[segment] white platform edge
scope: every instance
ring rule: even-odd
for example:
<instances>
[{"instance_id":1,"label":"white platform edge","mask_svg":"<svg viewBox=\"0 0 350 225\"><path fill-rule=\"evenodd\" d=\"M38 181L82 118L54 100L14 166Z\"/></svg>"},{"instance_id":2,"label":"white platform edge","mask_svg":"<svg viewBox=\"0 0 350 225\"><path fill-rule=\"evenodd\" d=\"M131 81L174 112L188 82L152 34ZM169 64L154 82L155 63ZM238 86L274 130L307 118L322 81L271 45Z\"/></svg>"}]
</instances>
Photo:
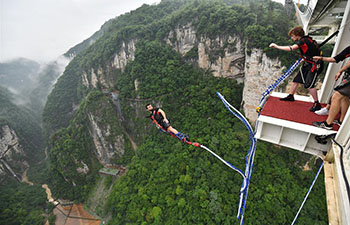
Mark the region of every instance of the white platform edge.
<instances>
[{"instance_id":1,"label":"white platform edge","mask_svg":"<svg viewBox=\"0 0 350 225\"><path fill-rule=\"evenodd\" d=\"M328 130L309 125L304 124L290 121L276 118L262 115L258 118L259 123L260 121L262 122L280 126L283 127L290 128L296 130L300 130L304 132L311 133L317 135L328 135L333 134L338 132L333 130Z\"/></svg>"}]
</instances>

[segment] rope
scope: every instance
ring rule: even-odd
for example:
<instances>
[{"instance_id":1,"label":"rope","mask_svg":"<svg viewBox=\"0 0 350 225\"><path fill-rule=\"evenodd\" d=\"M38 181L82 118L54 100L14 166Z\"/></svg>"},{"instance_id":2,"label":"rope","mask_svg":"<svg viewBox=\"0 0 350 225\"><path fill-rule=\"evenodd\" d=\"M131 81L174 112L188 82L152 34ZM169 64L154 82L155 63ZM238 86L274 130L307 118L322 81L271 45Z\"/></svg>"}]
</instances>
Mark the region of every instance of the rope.
<instances>
[{"instance_id":1,"label":"rope","mask_svg":"<svg viewBox=\"0 0 350 225\"><path fill-rule=\"evenodd\" d=\"M255 110L259 113L258 117L259 116L262 109L267 100L267 98L274 89L279 86L281 82L285 80L297 67L301 62L302 60L300 57L296 62L289 67L282 75L282 76L278 78L275 82L266 89L262 95L262 96L259 102L259 106Z\"/></svg>"},{"instance_id":2,"label":"rope","mask_svg":"<svg viewBox=\"0 0 350 225\"><path fill-rule=\"evenodd\" d=\"M200 148L202 148L208 151L209 152L221 161L226 165L237 172L241 175L244 180L245 178L245 176L241 170L235 167L226 161L224 160L219 156L215 153L205 146L204 145L200 145Z\"/></svg>"},{"instance_id":3,"label":"rope","mask_svg":"<svg viewBox=\"0 0 350 225\"><path fill-rule=\"evenodd\" d=\"M334 138L331 138L332 142L336 144L337 144L341 151L340 152L340 157L339 155L340 161L340 162L342 174L346 188L347 191L346 192L348 197L349 203L350 201L350 188L349 184L345 171L346 171L344 165L344 161L343 157L344 153L344 149L342 145L337 142Z\"/></svg>"},{"instance_id":4,"label":"rope","mask_svg":"<svg viewBox=\"0 0 350 225\"><path fill-rule=\"evenodd\" d=\"M300 207L291 225L294 225L295 222L298 217L300 212L304 205L304 204L306 201L316 181L320 173L322 168L323 168L324 163L322 161L322 163L312 183Z\"/></svg>"},{"instance_id":5,"label":"rope","mask_svg":"<svg viewBox=\"0 0 350 225\"><path fill-rule=\"evenodd\" d=\"M244 219L244 215L246 203L248 192L250 180L252 174L252 170L254 163L254 159L256 147L256 143L257 143L255 136L254 138L255 133L252 128L250 124L244 116L235 108L229 103L227 101L218 91L217 94L224 104L227 109L235 116L242 121L249 131L251 144L246 156L246 160L245 165L246 166L245 173L245 178L243 179L240 196L239 204L238 208L237 219L241 218L241 224L243 224Z\"/></svg>"},{"instance_id":6,"label":"rope","mask_svg":"<svg viewBox=\"0 0 350 225\"><path fill-rule=\"evenodd\" d=\"M195 147L199 147L206 150L217 158L226 165L232 169L237 172L245 179L245 176L243 172L239 169L234 166L223 159L218 155L208 148L207 147L196 142L191 142L185 139L185 140L184 139L184 134L179 132L177 135L176 133L176 135L171 132L166 131L166 130L155 121L154 122L160 130L161 131L165 133L169 134L174 137L179 139L181 141L183 140L185 141L182 143L184 143L195 146Z\"/></svg>"}]
</instances>

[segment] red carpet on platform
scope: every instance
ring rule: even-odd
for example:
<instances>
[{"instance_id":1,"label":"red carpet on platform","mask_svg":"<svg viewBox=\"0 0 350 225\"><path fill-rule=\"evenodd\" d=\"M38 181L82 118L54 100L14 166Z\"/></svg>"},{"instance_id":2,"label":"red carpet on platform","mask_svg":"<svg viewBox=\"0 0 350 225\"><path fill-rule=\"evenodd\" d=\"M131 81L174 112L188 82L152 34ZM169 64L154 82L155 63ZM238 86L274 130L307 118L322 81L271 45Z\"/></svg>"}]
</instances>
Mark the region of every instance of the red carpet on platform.
<instances>
[{"instance_id":1,"label":"red carpet on platform","mask_svg":"<svg viewBox=\"0 0 350 225\"><path fill-rule=\"evenodd\" d=\"M315 121L323 121L327 119L327 116L321 116L309 111L312 106L312 102L297 101L291 102L285 101L281 101L276 97L270 96L264 106L261 115L272 117L276 118L295 122L310 125ZM339 126L333 124L333 130L338 130ZM323 108L327 104L321 104Z\"/></svg>"}]
</instances>

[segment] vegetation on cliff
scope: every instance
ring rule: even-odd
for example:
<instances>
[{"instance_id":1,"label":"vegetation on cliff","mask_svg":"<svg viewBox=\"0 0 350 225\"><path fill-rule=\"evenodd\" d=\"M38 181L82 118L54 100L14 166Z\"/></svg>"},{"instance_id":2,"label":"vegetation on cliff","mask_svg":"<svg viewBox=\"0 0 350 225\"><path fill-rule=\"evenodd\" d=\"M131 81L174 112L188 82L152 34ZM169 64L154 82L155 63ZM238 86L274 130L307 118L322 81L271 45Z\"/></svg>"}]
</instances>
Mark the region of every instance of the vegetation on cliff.
<instances>
[{"instance_id":1,"label":"vegetation on cliff","mask_svg":"<svg viewBox=\"0 0 350 225\"><path fill-rule=\"evenodd\" d=\"M149 135L140 147L130 166L128 173L115 184L106 210L114 216L110 224L144 223L161 224L239 224L235 218L241 184L241 177L203 150L188 146L182 146L180 142L168 135L160 133L155 127L147 130ZM155 42L145 42L138 46L134 60L120 76L116 86L120 88L120 95L125 97L140 96L153 99L155 103L160 103L175 127L182 132L190 134L191 139L206 145L234 165L244 170L244 158L249 146L249 135L240 121L233 118L216 95L216 91L221 92L235 107L239 108L243 86L232 80L216 78L185 63L178 53ZM298 153L279 149L268 144L259 142L255 166L247 208L246 224L285 224L292 220L303 196L314 175L314 171L303 171L300 167L305 161L295 162L304 156ZM316 220L318 224L327 224L326 208L323 183L319 182L303 211L303 215L313 215L301 218L298 222L304 225ZM139 88L136 92L132 87L133 79L139 79ZM173 88L176 83L178 88ZM184 80L183 84L178 80Z\"/></svg>"},{"instance_id":2,"label":"vegetation on cliff","mask_svg":"<svg viewBox=\"0 0 350 225\"><path fill-rule=\"evenodd\" d=\"M30 186L26 184L19 184L16 180L12 180L12 178L9 178L6 186L4 185L0 185L0 224L13 225L41 225L45 223L43 213L44 209L49 207L46 202L46 195L44 190L38 185Z\"/></svg>"},{"instance_id":3,"label":"vegetation on cliff","mask_svg":"<svg viewBox=\"0 0 350 225\"><path fill-rule=\"evenodd\" d=\"M99 128L104 131L109 130L109 139L108 143L112 146L115 141L115 137L122 135L123 139L125 151L122 159L120 153L115 156L113 164L122 163L127 164L133 155L133 151L126 136L121 131L119 122L116 118L116 112L110 99L99 91L95 91L90 93L87 97L81 104L75 117L67 128L63 128L58 131L50 138L49 149L50 172L49 181L52 186L54 194L63 198L74 199L81 201L85 199L91 188L95 183L98 170L102 167L96 157L97 153L93 143L92 134L95 128L91 127L91 118L93 117ZM78 172L77 168L86 168L86 172Z\"/></svg>"},{"instance_id":4,"label":"vegetation on cliff","mask_svg":"<svg viewBox=\"0 0 350 225\"><path fill-rule=\"evenodd\" d=\"M193 64L194 51L184 57L166 44L169 33L178 27L190 23L195 29L199 38L203 36L211 38L233 36L239 36L247 46L247 53L252 48L262 48L271 57L280 57L286 65L295 59L282 52L272 52L265 48L270 42L291 43L286 33L293 24L285 16L282 5L267 0L255 1L164 0L157 5L143 6L110 22L108 28L97 41L73 59L49 96L43 115L46 133L50 137L50 168L52 175L51 185L56 196L84 201L95 184L98 170L101 166L96 157L89 127L88 111L98 113L102 127L116 123L114 135L123 134L126 142L129 133L139 145L135 155L131 154L131 144L127 145L126 159L117 159L116 163L129 165L129 171L115 182L103 216L111 215L110 224L239 224L235 217L241 183L241 178L204 151L190 146L182 146L179 141L156 130L148 119L144 107L145 103L151 103L162 108L167 114L173 126L182 132L190 134L191 139L207 145L232 164L244 170L244 158L249 145L249 137L243 125L229 114L216 95L216 91L221 92L235 107L240 108L243 84L238 84L235 80L213 77L210 71L203 71ZM247 204L246 219L247 224L285 224L291 221L316 171L305 171L300 168L309 160L306 156L260 142L258 146L255 166ZM119 91L118 96L124 121L119 121L112 104L101 92L82 84L82 75L102 68L115 83L114 87ZM327 224L326 202L323 183L318 181L298 221L301 224ZM122 71L110 67L116 52L129 40L137 40L134 60ZM83 167L82 161L91 169L87 174L77 172L77 167ZM222 49L209 53L210 59L222 56ZM172 42L178 41L173 37Z\"/></svg>"},{"instance_id":5,"label":"vegetation on cliff","mask_svg":"<svg viewBox=\"0 0 350 225\"><path fill-rule=\"evenodd\" d=\"M19 144L24 146L25 152L27 157L25 159L30 162L34 162L39 159L43 157L42 151L43 145L43 141L41 133L42 131L40 126L33 112L29 109L23 106L19 106L14 103L15 99L13 94L8 91L7 89L0 86L0 137L2 134L2 126L8 125L10 129L14 130L19 139Z\"/></svg>"},{"instance_id":6,"label":"vegetation on cliff","mask_svg":"<svg viewBox=\"0 0 350 225\"><path fill-rule=\"evenodd\" d=\"M49 136L59 128L67 127L74 114L75 106L79 104L83 97L87 95L91 87L85 87L82 83L81 76L85 73L89 74L93 68L94 72L101 68L106 68L104 77L110 77L114 81L118 75L119 70L106 69L108 64L112 63L116 52L120 51L124 44L132 40L153 40L165 44L170 32L181 26L190 24L195 28L198 42L202 36L214 39L218 37L238 36L247 44L248 50L254 47L263 48L270 57L280 57L284 65L289 65L295 58L281 51L270 51L267 47L273 41L283 44L290 41L286 31L293 25L286 16L282 5L268 0L250 1L228 0L223 1L193 0L189 1L179 0L164 0L156 5L145 5L133 11L108 22L108 28L98 40L76 56L68 66L63 75L57 82L53 91L50 95L44 110L43 117L45 132ZM224 50L218 47L215 51L208 52L210 60L222 56ZM187 56L188 60L192 60L191 51ZM177 41L176 37L170 39L171 43Z\"/></svg>"}]
</instances>

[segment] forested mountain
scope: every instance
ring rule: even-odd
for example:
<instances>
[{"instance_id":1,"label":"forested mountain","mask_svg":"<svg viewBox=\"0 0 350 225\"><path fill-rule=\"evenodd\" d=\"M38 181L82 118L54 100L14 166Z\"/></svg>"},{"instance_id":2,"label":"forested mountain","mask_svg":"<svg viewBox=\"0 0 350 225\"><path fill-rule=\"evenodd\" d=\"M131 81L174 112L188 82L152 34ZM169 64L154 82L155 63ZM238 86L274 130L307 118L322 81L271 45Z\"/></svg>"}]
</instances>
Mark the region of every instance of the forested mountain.
<instances>
[{"instance_id":1,"label":"forested mountain","mask_svg":"<svg viewBox=\"0 0 350 225\"><path fill-rule=\"evenodd\" d=\"M44 125L47 135L51 135L55 130L68 125L77 106L81 100L86 95L90 88L111 89L118 74L125 66L128 60L132 60L134 56L135 46L138 40L156 40L164 44L169 44L175 48L180 48L182 45L190 49L182 53L188 61L196 61L206 63L206 69L212 70L217 60L226 56L226 52L233 52L232 66L228 61L229 70L227 72L241 74L245 71L239 70L238 72L230 71L241 67L240 62L245 58L244 51L250 52L254 47L266 46L272 41L277 41L281 43L287 42L287 35L289 20L284 14L282 5L270 1L264 4L259 1L216 1L163 1L155 6L145 5L136 10L117 18L109 25L109 29L92 45L75 57L66 69L62 78L56 83L56 90L50 94L43 116L44 120ZM192 37L191 43L186 43L187 36L182 40L182 33L177 33L178 28L184 26L190 26L195 33ZM280 53L280 57L283 62L287 61L286 57ZM276 57L270 50L265 50L271 57ZM211 42L201 49L202 42ZM204 51L205 55L199 54ZM216 65L222 67L227 65ZM247 43L247 49L244 48ZM54 120L51 118L59 118Z\"/></svg>"},{"instance_id":2,"label":"forested mountain","mask_svg":"<svg viewBox=\"0 0 350 225\"><path fill-rule=\"evenodd\" d=\"M39 185L30 186L20 183L23 173L30 165L34 165L39 161L44 159L42 132L41 128L33 112L24 106L18 106L14 104L14 96L7 89L0 86L0 177L0 224L24 224L28 225L35 224L39 225L43 223L44 217L42 216L43 210L46 206L46 199L45 192Z\"/></svg>"},{"instance_id":3,"label":"forested mountain","mask_svg":"<svg viewBox=\"0 0 350 225\"><path fill-rule=\"evenodd\" d=\"M45 220L44 212L49 212L52 210L44 211L51 206L46 201L46 194L40 183L33 184L27 181L26 173L30 167L30 173L35 175L39 181L45 180L46 166L44 148L45 146L42 134L41 123L41 114L45 104L47 95L51 90L55 81L61 73L68 60L62 57L53 62L43 65L31 60L25 59L18 59L0 63L0 194L0 224L6 224L10 225L21 224L42 224Z\"/></svg>"},{"instance_id":4,"label":"forested mountain","mask_svg":"<svg viewBox=\"0 0 350 225\"><path fill-rule=\"evenodd\" d=\"M254 86L256 93L272 80L275 73L297 57L270 50L266 47L272 42L289 44L288 29L294 25L293 20L287 16L282 5L268 0L245 1L241 0L164 0L156 5L146 5L109 21L91 38L72 48L67 54L74 57L56 83L46 102L43 114L43 125L48 151L48 168L42 167L44 177L37 178L48 182L55 197L82 202L109 224L240 224L236 217L240 190L242 183L241 177L207 152L192 146L184 146L176 139L157 130L147 116L145 104L150 103L163 109L176 129L190 135L191 140L204 144L232 164L244 171L245 156L250 144L249 135L242 123L228 112L216 95L217 90L236 108L241 109L254 98L249 76L254 70L259 72ZM246 209L245 224L286 224L291 222L314 176L317 162L308 156L286 149L259 142ZM324 186L322 182L317 182L298 220L299 224L327 224L327 212ZM100 175L99 170L104 167L126 168L120 176ZM306 164L311 170L303 170Z\"/></svg>"},{"instance_id":5,"label":"forested mountain","mask_svg":"<svg viewBox=\"0 0 350 225\"><path fill-rule=\"evenodd\" d=\"M14 95L10 93L7 89L0 86L0 102L1 106L0 111L0 131L1 157L5 157L7 153L10 161L16 162L18 168L22 167L22 169L17 171L18 173L23 172L23 170L26 166L19 166L23 160L33 162L41 158L44 152L41 152L43 147L42 132L40 125L30 109L22 106L18 106L14 104ZM13 145L17 146L17 153L20 154L16 157L13 157L11 151L6 151L8 146L12 146Z\"/></svg>"}]
</instances>

